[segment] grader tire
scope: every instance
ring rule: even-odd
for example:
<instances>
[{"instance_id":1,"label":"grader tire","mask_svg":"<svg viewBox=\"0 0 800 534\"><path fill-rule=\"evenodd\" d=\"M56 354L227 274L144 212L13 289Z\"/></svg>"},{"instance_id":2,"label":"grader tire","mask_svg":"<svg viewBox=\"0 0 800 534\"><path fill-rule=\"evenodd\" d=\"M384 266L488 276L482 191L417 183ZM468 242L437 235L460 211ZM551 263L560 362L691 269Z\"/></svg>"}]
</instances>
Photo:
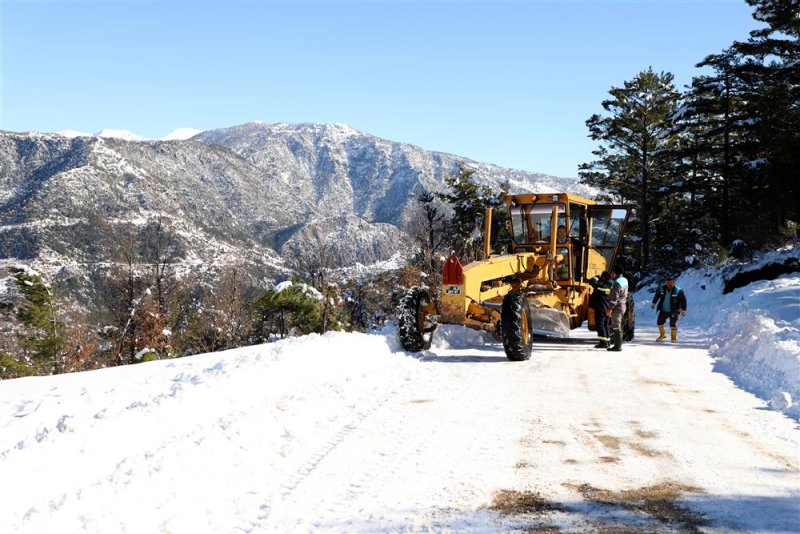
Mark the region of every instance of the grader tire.
<instances>
[{"instance_id":1,"label":"grader tire","mask_svg":"<svg viewBox=\"0 0 800 534\"><path fill-rule=\"evenodd\" d=\"M408 290L401 300L398 309L398 329L401 346L408 352L418 352L430 349L433 333L435 326L427 325L425 312L421 310L430 303L430 296L424 288L414 287Z\"/></svg>"},{"instance_id":2,"label":"grader tire","mask_svg":"<svg viewBox=\"0 0 800 534\"><path fill-rule=\"evenodd\" d=\"M628 342L632 341L634 339L635 331L635 319L634 300L631 294L628 294L627 305L626 311L623 317L622 332L623 341Z\"/></svg>"},{"instance_id":3,"label":"grader tire","mask_svg":"<svg viewBox=\"0 0 800 534\"><path fill-rule=\"evenodd\" d=\"M503 344L507 358L512 361L524 361L529 359L531 355L533 337L530 328L528 304L523 294L517 290L507 294L502 302L500 326L502 333Z\"/></svg>"}]
</instances>

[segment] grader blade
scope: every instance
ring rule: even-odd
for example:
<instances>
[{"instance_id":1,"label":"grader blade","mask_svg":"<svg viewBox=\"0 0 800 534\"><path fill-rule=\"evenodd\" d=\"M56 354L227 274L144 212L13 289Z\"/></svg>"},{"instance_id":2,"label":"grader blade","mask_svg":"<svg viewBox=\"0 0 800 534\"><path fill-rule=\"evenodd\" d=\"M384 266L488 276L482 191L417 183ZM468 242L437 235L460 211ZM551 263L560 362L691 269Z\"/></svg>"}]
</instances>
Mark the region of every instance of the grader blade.
<instances>
[{"instance_id":1,"label":"grader blade","mask_svg":"<svg viewBox=\"0 0 800 534\"><path fill-rule=\"evenodd\" d=\"M569 337L570 327L569 317L562 311L547 307L535 307L531 306L529 310L530 331L536 334L550 337L565 338Z\"/></svg>"}]
</instances>

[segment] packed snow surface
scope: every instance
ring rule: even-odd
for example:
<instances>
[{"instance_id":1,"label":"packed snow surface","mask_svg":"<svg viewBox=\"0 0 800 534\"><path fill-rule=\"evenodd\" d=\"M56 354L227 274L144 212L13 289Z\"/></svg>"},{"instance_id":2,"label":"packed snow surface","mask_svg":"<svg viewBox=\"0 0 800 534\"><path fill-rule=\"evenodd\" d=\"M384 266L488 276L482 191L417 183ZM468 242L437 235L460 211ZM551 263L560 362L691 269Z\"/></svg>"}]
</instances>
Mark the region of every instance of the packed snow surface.
<instances>
[{"instance_id":1,"label":"packed snow surface","mask_svg":"<svg viewBox=\"0 0 800 534\"><path fill-rule=\"evenodd\" d=\"M529 362L509 362L493 337L455 326L439 327L431 350L413 355L400 350L393 330L373 334L327 333L229 351L61 376L25 378L0 382L0 532L29 533L56 532L517 532L550 530L568 532L800 532L800 434L797 423L798 374L797 319L798 274L755 283L722 297L720 279L696 272L677 279L689 298L689 314L680 327L680 343L657 343L648 288L637 293L637 337L618 354L592 348L594 333L581 328L567 341L537 340ZM771 405L777 391L794 403L780 411Z\"/></svg>"}]
</instances>

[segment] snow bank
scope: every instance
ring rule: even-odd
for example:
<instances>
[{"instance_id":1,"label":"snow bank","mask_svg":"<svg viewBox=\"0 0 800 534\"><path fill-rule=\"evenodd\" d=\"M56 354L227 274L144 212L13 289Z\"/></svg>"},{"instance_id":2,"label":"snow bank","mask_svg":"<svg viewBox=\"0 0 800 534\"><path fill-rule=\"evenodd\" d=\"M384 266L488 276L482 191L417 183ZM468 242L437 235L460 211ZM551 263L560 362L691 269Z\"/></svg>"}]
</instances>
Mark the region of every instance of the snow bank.
<instances>
[{"instance_id":1,"label":"snow bank","mask_svg":"<svg viewBox=\"0 0 800 534\"><path fill-rule=\"evenodd\" d=\"M12 482L0 484L0 532L226 532L247 531L247 511L258 511L263 497L298 470L325 444L340 438L339 434L374 411L384 392L415 380L421 371L418 359L391 350L384 336L349 333L329 333L321 336L314 334L275 343L215 353L81 373L3 381L0 391L0 480Z\"/></svg>"},{"instance_id":2,"label":"snow bank","mask_svg":"<svg viewBox=\"0 0 800 534\"><path fill-rule=\"evenodd\" d=\"M775 409L781 409L780 403L771 400L786 398L785 393L794 401L782 410L790 417L800 421L800 302L800 273L786 274L772 280L756 281L723 296L724 277L730 278L736 271L753 270L770 263L782 263L787 257L796 257L800 251L796 248L787 248L764 255L749 264L728 265L721 270L692 270L679 277L675 283L686 291L688 302L688 314L681 324L707 332L710 344L710 353L716 360L715 370L726 374L739 386L765 400ZM648 309L655 287L641 289L635 296L640 309Z\"/></svg>"},{"instance_id":3,"label":"snow bank","mask_svg":"<svg viewBox=\"0 0 800 534\"><path fill-rule=\"evenodd\" d=\"M465 328L461 326L453 325L440 325L435 332L432 341L431 348L435 350L466 349L478 347L488 344L497 344L491 334Z\"/></svg>"}]
</instances>

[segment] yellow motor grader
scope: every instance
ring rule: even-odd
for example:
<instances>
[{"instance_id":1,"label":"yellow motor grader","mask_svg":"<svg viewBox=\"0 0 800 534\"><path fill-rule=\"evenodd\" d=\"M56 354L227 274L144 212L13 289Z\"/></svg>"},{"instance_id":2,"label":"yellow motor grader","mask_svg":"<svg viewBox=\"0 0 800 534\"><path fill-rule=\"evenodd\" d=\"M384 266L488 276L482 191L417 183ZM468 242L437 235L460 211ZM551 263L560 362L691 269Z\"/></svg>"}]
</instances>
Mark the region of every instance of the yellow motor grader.
<instances>
[{"instance_id":1,"label":"yellow motor grader","mask_svg":"<svg viewBox=\"0 0 800 534\"><path fill-rule=\"evenodd\" d=\"M629 207L618 205L601 205L592 200L565 193L508 195L504 198L508 214L508 225L512 240L510 254L491 255L491 208L486 211L484 239L484 259L463 266L455 255L450 256L443 267L441 291L439 299L432 299L425 288L416 287L409 289L401 300L398 312L400 342L406 351L416 352L430 348L432 335L438 324L457 324L493 333L501 340L509 360L520 361L530 359L533 335L568 337L570 330L579 327L587 319L590 330L595 328L594 312L589 305L589 297L593 289L590 280L611 268L617 256L629 211ZM629 297L629 310L624 319L624 339L632 339L634 326L633 303Z\"/></svg>"}]
</instances>

